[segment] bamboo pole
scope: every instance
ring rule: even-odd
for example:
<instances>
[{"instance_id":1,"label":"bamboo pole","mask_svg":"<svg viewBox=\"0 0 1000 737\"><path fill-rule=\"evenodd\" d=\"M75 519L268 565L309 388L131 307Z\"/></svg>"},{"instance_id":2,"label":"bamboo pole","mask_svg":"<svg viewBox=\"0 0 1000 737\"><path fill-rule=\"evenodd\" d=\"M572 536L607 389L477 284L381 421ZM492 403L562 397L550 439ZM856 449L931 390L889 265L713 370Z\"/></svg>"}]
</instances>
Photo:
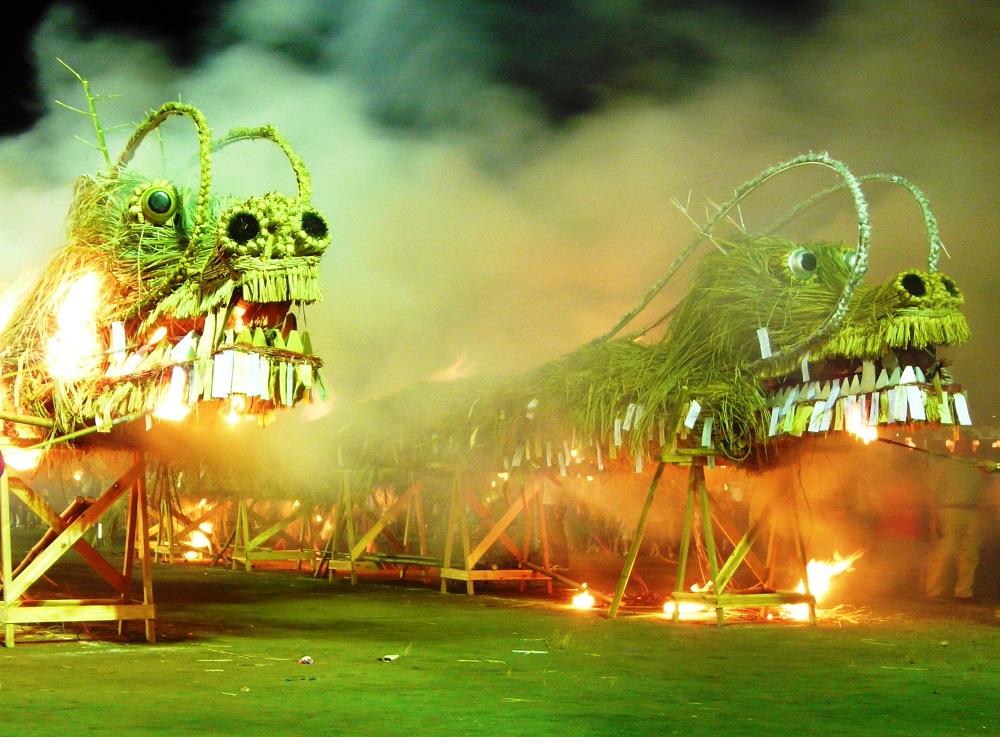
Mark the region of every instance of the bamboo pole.
<instances>
[{"instance_id":1,"label":"bamboo pole","mask_svg":"<svg viewBox=\"0 0 1000 737\"><path fill-rule=\"evenodd\" d=\"M527 561L521 561L521 565L567 585L577 590L590 592L595 597L610 604L613 600L612 596L602 593L590 588L584 583L577 582L551 570Z\"/></svg>"},{"instance_id":2,"label":"bamboo pole","mask_svg":"<svg viewBox=\"0 0 1000 737\"><path fill-rule=\"evenodd\" d=\"M639 521L632 545L625 562L608 614L609 619L614 620L616 616L636 559L653 500L667 462L661 460L656 468Z\"/></svg>"}]
</instances>

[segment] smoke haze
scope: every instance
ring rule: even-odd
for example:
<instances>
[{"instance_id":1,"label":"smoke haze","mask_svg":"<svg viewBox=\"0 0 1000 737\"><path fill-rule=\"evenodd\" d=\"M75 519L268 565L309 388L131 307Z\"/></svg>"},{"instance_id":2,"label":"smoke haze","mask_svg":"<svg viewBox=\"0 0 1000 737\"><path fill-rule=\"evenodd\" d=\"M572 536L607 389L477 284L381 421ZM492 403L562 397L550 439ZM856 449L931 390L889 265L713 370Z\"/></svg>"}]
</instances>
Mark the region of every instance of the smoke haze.
<instances>
[{"instance_id":1,"label":"smoke haze","mask_svg":"<svg viewBox=\"0 0 1000 737\"><path fill-rule=\"evenodd\" d=\"M703 223L705 203L727 201L734 188L767 167L810 150L827 151L859 174L887 171L909 178L927 193L951 257L940 264L964 289L973 342L952 354L955 376L968 387L975 423L994 426L1000 406L993 383L998 338L993 324L1000 147L997 124L1000 12L992 3L894 0L804 5L805 10L776 14L758 3L547 3L543 12L517 2L243 2L217 3L212 21L200 28L201 53L179 66L164 45L127 29L88 25L73 6L54 5L38 28L32 44L44 113L25 133L0 139L0 245L6 264L0 287L38 273L61 240L74 177L103 166L101 156L74 139L95 140L88 120L53 104L56 99L82 108L82 90L56 57L87 77L96 95L119 95L98 105L108 134L113 157L146 111L178 97L201 108L215 132L268 122L276 124L310 168L316 205L330 221L334 239L321 266L325 301L307 312L309 330L335 396L353 399L377 397L454 368L489 374L523 371L569 351L610 328L693 237L696 228L671 200L690 201L690 216ZM875 188L870 192L874 229L869 280L926 262L926 243L918 210L903 194ZM328 448L322 412L309 407L267 432L267 442L319 473ZM790 173L743 208L751 230L832 181ZM811 221L809 236L851 240L857 236L853 213L845 197ZM235 177L286 187L288 173L277 164L249 153L230 162Z\"/></svg>"}]
</instances>

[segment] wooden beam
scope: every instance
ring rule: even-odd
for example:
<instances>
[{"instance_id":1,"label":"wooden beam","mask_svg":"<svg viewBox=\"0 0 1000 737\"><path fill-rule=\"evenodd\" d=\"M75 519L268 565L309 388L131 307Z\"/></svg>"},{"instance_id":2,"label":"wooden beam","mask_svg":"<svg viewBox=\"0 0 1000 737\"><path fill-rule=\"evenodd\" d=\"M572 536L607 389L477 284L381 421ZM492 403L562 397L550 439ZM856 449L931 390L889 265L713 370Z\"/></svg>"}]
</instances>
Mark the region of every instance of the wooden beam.
<instances>
[{"instance_id":1,"label":"wooden beam","mask_svg":"<svg viewBox=\"0 0 1000 737\"><path fill-rule=\"evenodd\" d=\"M351 560L359 558L369 545L383 530L389 522L393 520L400 510L405 508L412 496L420 491L420 482L418 481L413 484L371 525L366 533L358 540L350 551Z\"/></svg>"},{"instance_id":2,"label":"wooden beam","mask_svg":"<svg viewBox=\"0 0 1000 737\"><path fill-rule=\"evenodd\" d=\"M487 534L483 538L468 555L465 562L467 570L471 570L485 553L507 529L518 515L524 510L527 503L531 501L540 489L543 481L539 478L532 481L522 492L519 498L515 500L507 511Z\"/></svg>"},{"instance_id":3,"label":"wooden beam","mask_svg":"<svg viewBox=\"0 0 1000 737\"><path fill-rule=\"evenodd\" d=\"M5 590L9 587L9 594L12 599L19 598L72 546L76 543L131 486L137 479L142 467L141 465L131 468L116 482L109 487L81 516L63 530L52 543L33 561L26 567L18 577L5 585Z\"/></svg>"}]
</instances>

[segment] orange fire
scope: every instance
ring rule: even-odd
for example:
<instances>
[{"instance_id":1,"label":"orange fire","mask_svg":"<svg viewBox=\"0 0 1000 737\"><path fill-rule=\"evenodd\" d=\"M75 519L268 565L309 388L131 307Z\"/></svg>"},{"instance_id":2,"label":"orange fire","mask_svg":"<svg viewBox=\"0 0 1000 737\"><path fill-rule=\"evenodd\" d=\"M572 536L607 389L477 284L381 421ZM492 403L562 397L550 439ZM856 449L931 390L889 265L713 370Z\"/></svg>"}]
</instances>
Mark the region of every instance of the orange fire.
<instances>
[{"instance_id":1,"label":"orange fire","mask_svg":"<svg viewBox=\"0 0 1000 737\"><path fill-rule=\"evenodd\" d=\"M674 616L676 610L680 618L701 614L709 610L705 605L694 602L683 601L681 602L668 601L664 605L663 609L665 614L670 617ZM710 590L712 586L712 582L707 582L703 587L693 583L689 591L696 592L701 592Z\"/></svg>"},{"instance_id":2,"label":"orange fire","mask_svg":"<svg viewBox=\"0 0 1000 737\"><path fill-rule=\"evenodd\" d=\"M866 445L878 439L878 434L877 427L868 424L866 416L865 418L859 405L853 405L846 411L844 419L844 426L846 431L863 441Z\"/></svg>"},{"instance_id":3,"label":"orange fire","mask_svg":"<svg viewBox=\"0 0 1000 737\"><path fill-rule=\"evenodd\" d=\"M593 596L586 588L586 584L585 583L582 591L573 597L573 607L577 609L589 609L594 606L595 600Z\"/></svg>"},{"instance_id":4,"label":"orange fire","mask_svg":"<svg viewBox=\"0 0 1000 737\"><path fill-rule=\"evenodd\" d=\"M18 471L27 471L32 470L37 467L41 457L42 449L27 449L14 446L3 446L3 455L6 465Z\"/></svg>"},{"instance_id":5,"label":"orange fire","mask_svg":"<svg viewBox=\"0 0 1000 737\"><path fill-rule=\"evenodd\" d=\"M62 292L60 305L55 314L57 329L49 339L46 348L46 361L51 375L57 380L68 382L80 380L95 370L100 359L100 350L97 333L96 312L100 290L100 280L96 273L88 272L65 287Z\"/></svg>"},{"instance_id":6,"label":"orange fire","mask_svg":"<svg viewBox=\"0 0 1000 737\"><path fill-rule=\"evenodd\" d=\"M814 597L818 605L829 591L833 577L847 571L852 570L852 564L865 552L860 550L845 558L835 552L833 561L818 561L814 559L809 561L806 572L809 583L809 591ZM809 617L808 604L795 604L782 606L784 617L801 621L806 621ZM796 590L800 593L806 593L805 582L801 580Z\"/></svg>"}]
</instances>

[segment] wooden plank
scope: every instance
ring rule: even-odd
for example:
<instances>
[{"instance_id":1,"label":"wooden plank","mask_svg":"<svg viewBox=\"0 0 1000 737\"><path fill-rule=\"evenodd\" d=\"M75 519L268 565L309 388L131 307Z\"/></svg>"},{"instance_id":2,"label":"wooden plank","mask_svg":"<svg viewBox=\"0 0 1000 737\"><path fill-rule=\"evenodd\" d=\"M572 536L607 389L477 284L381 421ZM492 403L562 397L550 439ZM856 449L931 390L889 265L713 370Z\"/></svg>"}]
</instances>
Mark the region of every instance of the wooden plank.
<instances>
[{"instance_id":1,"label":"wooden plank","mask_svg":"<svg viewBox=\"0 0 1000 737\"><path fill-rule=\"evenodd\" d=\"M155 619L155 606L146 604L130 604L124 605L117 602L109 602L105 604L80 604L72 602L67 604L54 599L39 606L19 606L5 607L0 616L9 624L62 622L113 621L141 619L150 620Z\"/></svg>"},{"instance_id":2,"label":"wooden plank","mask_svg":"<svg viewBox=\"0 0 1000 737\"><path fill-rule=\"evenodd\" d=\"M440 573L441 579L448 579L468 581L531 580L552 580L548 577L528 569L477 569L467 570L452 568L442 568Z\"/></svg>"},{"instance_id":3,"label":"wooden plank","mask_svg":"<svg viewBox=\"0 0 1000 737\"><path fill-rule=\"evenodd\" d=\"M275 550L260 548L238 555L234 554L233 559L240 562L258 560L289 560L296 561L313 559L316 555L316 551L311 549Z\"/></svg>"},{"instance_id":4,"label":"wooden plank","mask_svg":"<svg viewBox=\"0 0 1000 737\"><path fill-rule=\"evenodd\" d=\"M451 569L452 556L454 544L454 537L459 511L461 495L457 478L455 478L453 483L446 529L442 568L447 569ZM441 593L447 593L447 579L442 575L440 586Z\"/></svg>"},{"instance_id":5,"label":"wooden plank","mask_svg":"<svg viewBox=\"0 0 1000 737\"><path fill-rule=\"evenodd\" d=\"M145 634L147 642L155 643L155 609L153 601L152 573L151 560L149 550L148 523L148 502L144 459L142 459L143 472L137 477L133 493L136 499L137 521L136 531L141 542L140 564L142 575L143 599L143 607L148 607L148 616L134 617L145 619Z\"/></svg>"},{"instance_id":6,"label":"wooden plank","mask_svg":"<svg viewBox=\"0 0 1000 737\"><path fill-rule=\"evenodd\" d=\"M724 592L716 596L709 592L679 592L671 594L670 600L680 602L696 602L711 608L718 606L726 609L753 608L791 604L814 604L815 600L813 596L796 592L768 592L756 593Z\"/></svg>"},{"instance_id":7,"label":"wooden plank","mask_svg":"<svg viewBox=\"0 0 1000 737\"><path fill-rule=\"evenodd\" d=\"M14 646L14 628L13 624L6 615L6 610L13 604L17 597L11 595L9 584L12 580L12 553L10 533L10 496L9 471L5 470L0 477L0 557L2 557L2 576L0 580L2 587L3 601L4 645L9 648Z\"/></svg>"}]
</instances>

